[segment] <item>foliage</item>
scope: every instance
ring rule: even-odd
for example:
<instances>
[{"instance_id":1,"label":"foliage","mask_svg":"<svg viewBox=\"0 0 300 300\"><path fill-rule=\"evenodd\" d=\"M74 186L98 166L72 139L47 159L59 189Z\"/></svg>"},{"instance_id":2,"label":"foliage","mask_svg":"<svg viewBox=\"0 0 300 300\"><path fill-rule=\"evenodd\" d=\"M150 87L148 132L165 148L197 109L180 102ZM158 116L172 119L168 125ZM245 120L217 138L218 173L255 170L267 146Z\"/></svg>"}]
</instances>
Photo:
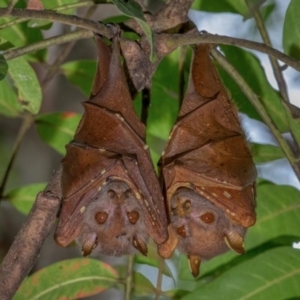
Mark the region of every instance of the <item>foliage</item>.
<instances>
[{"instance_id":1,"label":"foliage","mask_svg":"<svg viewBox=\"0 0 300 300\"><path fill-rule=\"evenodd\" d=\"M292 187L278 185L258 179L257 188L257 224L249 230L245 243L247 251L241 258L229 252L202 265L200 278L194 279L190 274L187 264L186 257L176 252L173 258L166 262L167 266L164 271L161 299L298 299L300 295L300 251L292 248L293 243L300 241L300 191ZM37 76L34 68L35 64L46 65L49 49L45 49L6 61L0 53L0 114L7 118L23 118L25 111L33 115L35 127L41 140L63 156L65 152L65 145L71 140L80 118L79 114L70 111L41 113L43 83ZM14 299L76 299L101 292L112 287L123 288L124 280L124 266L118 265L113 267L98 260L78 258L59 262L49 266L29 276L23 283ZM178 95L180 48L161 61L153 78L152 89L152 97L147 126L147 139L155 166L177 115L179 106ZM258 96L264 108L280 132L291 132L299 144L299 116L291 106L283 102L279 91L273 88L266 77L266 72L255 54L235 46L221 46L221 50ZM0 50L8 50L15 47L21 47L43 40L43 32L51 27L50 20L42 20L34 23L32 19L22 21L0 29ZM158 271L158 259L154 245L151 245L147 259L138 255L135 258L133 299L153 299ZM284 19L282 41L284 52L299 60L300 38L300 0L291 0ZM95 60L80 59L61 64L58 71L72 84L76 85L87 98L90 91L95 69ZM217 14L228 12L239 15L248 20L251 15L244 0L211 1L207 0L198 0L193 3L194 9ZM28 213L34 201L37 192L43 188L44 184L35 183L28 186L22 186L6 192L1 196L24 214ZM228 74L218 66L223 81L241 112L253 118L261 121L260 115ZM145 20L140 6L134 0L128 1L112 0L122 13L134 18L138 21L151 45L151 59L155 61L155 50L153 46L153 33ZM254 144L251 149L256 163L263 163L286 157L279 145L268 145ZM45 8L59 8L65 13L73 14L75 9L63 5L75 4L80 1L70 0L58 1L42 1ZM270 1L250 1L258 6L261 11L266 11L266 2L270 12L264 15L269 16L276 5L270 6ZM6 17L1 19L0 26L14 19ZM136 109L140 109L140 95L135 102ZM7 1L0 0L0 7L7 7ZM24 7L25 3L19 0L17 7ZM188 68L186 63L184 75L187 79Z\"/></svg>"}]
</instances>

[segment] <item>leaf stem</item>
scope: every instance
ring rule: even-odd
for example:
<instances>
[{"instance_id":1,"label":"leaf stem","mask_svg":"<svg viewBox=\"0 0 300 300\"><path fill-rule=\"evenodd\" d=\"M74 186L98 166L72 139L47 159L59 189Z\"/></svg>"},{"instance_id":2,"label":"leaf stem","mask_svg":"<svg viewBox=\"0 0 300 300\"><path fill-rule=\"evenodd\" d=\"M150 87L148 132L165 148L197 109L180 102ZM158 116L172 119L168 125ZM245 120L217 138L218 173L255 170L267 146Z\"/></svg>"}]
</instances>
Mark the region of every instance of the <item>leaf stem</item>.
<instances>
[{"instance_id":1,"label":"leaf stem","mask_svg":"<svg viewBox=\"0 0 300 300\"><path fill-rule=\"evenodd\" d=\"M125 300L130 300L131 298L131 294L133 286L133 274L134 258L134 254L130 254L132 255L128 255L127 270L126 275L125 292Z\"/></svg>"},{"instance_id":2,"label":"leaf stem","mask_svg":"<svg viewBox=\"0 0 300 300\"><path fill-rule=\"evenodd\" d=\"M298 178L300 181L300 170L297 159L294 155L291 149L286 141L282 136L280 132L269 115L257 96L253 92L247 83L237 71L228 61L222 54L215 49L210 52L224 70L233 78L242 91L247 97L251 103L255 108L267 126L268 126L275 137L286 157L290 163Z\"/></svg>"},{"instance_id":3,"label":"leaf stem","mask_svg":"<svg viewBox=\"0 0 300 300\"><path fill-rule=\"evenodd\" d=\"M245 0L246 3L255 20L256 24L261 36L263 41L267 46L272 47L272 44L265 26L262 16L257 7L255 7L251 4L249 0ZM285 102L289 102L289 99L286 84L279 64L276 58L269 56L270 63L271 63L275 78L277 82L280 93L282 97Z\"/></svg>"},{"instance_id":4,"label":"leaf stem","mask_svg":"<svg viewBox=\"0 0 300 300\"><path fill-rule=\"evenodd\" d=\"M7 167L1 182L0 189L0 200L3 196L5 187L11 170L16 157L21 144L26 133L31 126L34 120L33 114L27 113L24 116L23 121L20 128L11 152L12 153Z\"/></svg>"}]
</instances>

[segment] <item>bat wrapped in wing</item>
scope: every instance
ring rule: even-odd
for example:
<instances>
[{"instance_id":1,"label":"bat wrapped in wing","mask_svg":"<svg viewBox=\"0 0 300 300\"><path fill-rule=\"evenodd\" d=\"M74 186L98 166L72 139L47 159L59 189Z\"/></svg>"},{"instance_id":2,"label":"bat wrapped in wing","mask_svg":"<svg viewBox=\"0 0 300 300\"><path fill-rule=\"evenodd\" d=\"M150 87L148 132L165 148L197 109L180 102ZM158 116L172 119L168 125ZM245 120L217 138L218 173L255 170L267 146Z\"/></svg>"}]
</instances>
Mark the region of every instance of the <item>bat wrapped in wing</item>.
<instances>
[{"instance_id":1,"label":"bat wrapped in wing","mask_svg":"<svg viewBox=\"0 0 300 300\"><path fill-rule=\"evenodd\" d=\"M244 252L243 238L248 227L253 225L256 219L255 208L255 189L256 169L238 118L237 110L230 101L210 57L210 45L200 45L195 49L190 74L189 83L177 121L173 129L160 161L168 212L170 220L169 230L169 238L163 245L159 246L159 254L164 257L170 257L176 247L188 256L192 274L196 277L199 273L201 259L208 259L225 252L230 248L240 254Z\"/></svg>"},{"instance_id":2,"label":"bat wrapped in wing","mask_svg":"<svg viewBox=\"0 0 300 300\"><path fill-rule=\"evenodd\" d=\"M167 219L161 189L152 164L148 148L145 142L145 127L140 121L135 113L120 58L119 43L115 38L111 47L107 46L100 37L96 37L99 60L90 100L84 102L85 112L75 134L74 139L66 146L67 152L62 161L63 170L61 178L63 197L63 201L58 224L55 235L55 239L58 244L65 247L75 239L82 249L83 255L98 253L117 256L135 252L139 250L142 254L147 255L147 243L149 234L158 245L167 240Z\"/></svg>"}]
</instances>

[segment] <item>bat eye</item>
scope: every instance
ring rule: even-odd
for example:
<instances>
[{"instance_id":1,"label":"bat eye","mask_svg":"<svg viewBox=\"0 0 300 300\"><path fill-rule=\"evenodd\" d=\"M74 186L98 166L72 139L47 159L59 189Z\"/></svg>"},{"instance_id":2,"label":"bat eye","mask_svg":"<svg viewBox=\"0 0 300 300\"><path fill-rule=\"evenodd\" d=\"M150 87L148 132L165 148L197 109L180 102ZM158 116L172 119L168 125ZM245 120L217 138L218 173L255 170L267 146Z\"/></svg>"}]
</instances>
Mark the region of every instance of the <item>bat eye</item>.
<instances>
[{"instance_id":1,"label":"bat eye","mask_svg":"<svg viewBox=\"0 0 300 300\"><path fill-rule=\"evenodd\" d=\"M124 194L125 199L126 199L130 198L132 194L131 191L132 190L126 190Z\"/></svg>"},{"instance_id":2,"label":"bat eye","mask_svg":"<svg viewBox=\"0 0 300 300\"><path fill-rule=\"evenodd\" d=\"M130 223L132 224L136 224L137 220L138 222L139 217L139 213L135 211L130 211L132 212L128 212L127 215Z\"/></svg>"},{"instance_id":3,"label":"bat eye","mask_svg":"<svg viewBox=\"0 0 300 300\"><path fill-rule=\"evenodd\" d=\"M109 190L108 193L108 197L112 199L114 199L118 196L116 194L113 190Z\"/></svg>"},{"instance_id":4,"label":"bat eye","mask_svg":"<svg viewBox=\"0 0 300 300\"><path fill-rule=\"evenodd\" d=\"M98 224L104 224L106 222L108 215L107 213L102 211L103 212L99 212L95 215L95 219Z\"/></svg>"},{"instance_id":5,"label":"bat eye","mask_svg":"<svg viewBox=\"0 0 300 300\"><path fill-rule=\"evenodd\" d=\"M200 218L203 222L208 223L208 224L213 222L214 220L214 215L211 213L204 213L204 214L200 216Z\"/></svg>"},{"instance_id":6,"label":"bat eye","mask_svg":"<svg viewBox=\"0 0 300 300\"><path fill-rule=\"evenodd\" d=\"M176 231L178 232L176 233L182 237L186 237L186 230L183 224L180 228L179 226Z\"/></svg>"}]
</instances>

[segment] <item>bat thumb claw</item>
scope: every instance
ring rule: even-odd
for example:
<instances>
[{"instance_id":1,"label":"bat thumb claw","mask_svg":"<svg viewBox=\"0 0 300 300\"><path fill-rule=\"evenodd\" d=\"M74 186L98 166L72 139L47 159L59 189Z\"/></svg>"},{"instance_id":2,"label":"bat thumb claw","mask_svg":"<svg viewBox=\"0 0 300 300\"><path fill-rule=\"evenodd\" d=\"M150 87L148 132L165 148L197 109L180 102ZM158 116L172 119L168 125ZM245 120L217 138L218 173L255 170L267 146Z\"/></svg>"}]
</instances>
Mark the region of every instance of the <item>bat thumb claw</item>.
<instances>
[{"instance_id":1,"label":"bat thumb claw","mask_svg":"<svg viewBox=\"0 0 300 300\"><path fill-rule=\"evenodd\" d=\"M244 247L244 243L243 239L238 233L234 231L230 231L229 233L226 233L224 238L225 242L229 248L238 254L244 254L245 250Z\"/></svg>"},{"instance_id":2,"label":"bat thumb claw","mask_svg":"<svg viewBox=\"0 0 300 300\"><path fill-rule=\"evenodd\" d=\"M148 250L147 246L142 240L137 238L138 237L134 237L133 240L133 245L142 255L147 256L148 252Z\"/></svg>"},{"instance_id":3,"label":"bat thumb claw","mask_svg":"<svg viewBox=\"0 0 300 300\"><path fill-rule=\"evenodd\" d=\"M201 262L201 258L199 256L193 255L188 255L188 259L190 270L192 274L195 278L199 275L199 271Z\"/></svg>"}]
</instances>

